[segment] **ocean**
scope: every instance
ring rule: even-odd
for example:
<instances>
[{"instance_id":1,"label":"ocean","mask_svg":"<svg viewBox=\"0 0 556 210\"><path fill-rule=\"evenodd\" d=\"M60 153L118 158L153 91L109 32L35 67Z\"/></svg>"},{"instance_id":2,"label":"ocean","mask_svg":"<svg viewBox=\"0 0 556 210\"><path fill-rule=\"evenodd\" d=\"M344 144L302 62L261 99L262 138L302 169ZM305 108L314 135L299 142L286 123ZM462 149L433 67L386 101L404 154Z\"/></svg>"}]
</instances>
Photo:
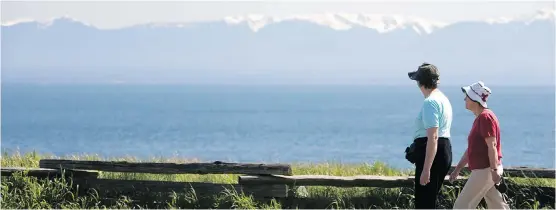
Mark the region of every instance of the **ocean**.
<instances>
[{"instance_id":1,"label":"ocean","mask_svg":"<svg viewBox=\"0 0 556 210\"><path fill-rule=\"evenodd\" d=\"M38 85L2 84L1 95L1 147L4 152L25 152L34 151L58 155L97 154L103 157L135 156L139 158L164 157L192 158L207 161L306 163L336 162L341 163L369 163L380 161L397 168L412 168L411 164L404 159L404 150L412 141L413 123L423 98L418 88L413 86L240 86L195 85ZM491 87L493 93L489 99L489 105L499 118L502 130L503 162L505 166L522 166L555 168L555 90L553 86L543 87ZM466 138L475 116L464 108L464 96L458 86L441 86L441 90L450 98L454 111L452 141L455 165L466 148Z\"/></svg>"}]
</instances>

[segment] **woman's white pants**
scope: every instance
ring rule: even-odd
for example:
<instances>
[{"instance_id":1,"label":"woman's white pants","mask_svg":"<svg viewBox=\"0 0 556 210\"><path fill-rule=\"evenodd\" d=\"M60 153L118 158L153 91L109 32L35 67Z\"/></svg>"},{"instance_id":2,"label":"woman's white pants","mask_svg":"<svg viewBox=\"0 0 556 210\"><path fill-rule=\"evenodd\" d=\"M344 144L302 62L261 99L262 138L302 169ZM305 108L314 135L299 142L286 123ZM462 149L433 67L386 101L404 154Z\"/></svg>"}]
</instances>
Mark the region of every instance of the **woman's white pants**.
<instances>
[{"instance_id":1,"label":"woman's white pants","mask_svg":"<svg viewBox=\"0 0 556 210\"><path fill-rule=\"evenodd\" d=\"M502 194L495 188L490 168L483 169L478 169L472 170L471 174L465 185L463 189L458 196L456 200L453 209L476 209L482 198L486 198L485 199L488 209L509 209L509 206L506 202ZM501 164L496 171L501 175L503 172L503 168Z\"/></svg>"}]
</instances>

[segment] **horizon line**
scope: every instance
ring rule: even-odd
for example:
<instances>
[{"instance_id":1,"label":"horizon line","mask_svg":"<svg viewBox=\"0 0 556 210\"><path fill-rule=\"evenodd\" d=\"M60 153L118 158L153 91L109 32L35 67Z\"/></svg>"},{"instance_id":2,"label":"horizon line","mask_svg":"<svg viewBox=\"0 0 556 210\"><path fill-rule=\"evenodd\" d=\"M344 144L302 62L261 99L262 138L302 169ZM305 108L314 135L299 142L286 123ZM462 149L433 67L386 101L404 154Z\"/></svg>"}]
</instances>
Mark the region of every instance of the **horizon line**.
<instances>
[{"instance_id":1,"label":"horizon line","mask_svg":"<svg viewBox=\"0 0 556 210\"><path fill-rule=\"evenodd\" d=\"M401 83L397 84L393 83L376 83L360 84L330 83L313 83L315 84L307 83L271 83L265 84L249 83L245 84L233 83L180 83L176 82L160 83L136 82L125 82L121 83L113 82L74 82L76 83L68 82L7 82L3 81L3 85L36 85L45 86L52 85L69 86L92 85L126 86L133 86L137 85L146 86L217 86L250 86L248 87L257 86L350 86L354 87L377 86L383 86L414 87L415 83ZM535 85L529 84L502 84L492 83L487 86L496 87L556 87L556 84L539 84ZM456 84L452 83L450 84L439 84L439 90L443 87L459 87L466 84Z\"/></svg>"}]
</instances>

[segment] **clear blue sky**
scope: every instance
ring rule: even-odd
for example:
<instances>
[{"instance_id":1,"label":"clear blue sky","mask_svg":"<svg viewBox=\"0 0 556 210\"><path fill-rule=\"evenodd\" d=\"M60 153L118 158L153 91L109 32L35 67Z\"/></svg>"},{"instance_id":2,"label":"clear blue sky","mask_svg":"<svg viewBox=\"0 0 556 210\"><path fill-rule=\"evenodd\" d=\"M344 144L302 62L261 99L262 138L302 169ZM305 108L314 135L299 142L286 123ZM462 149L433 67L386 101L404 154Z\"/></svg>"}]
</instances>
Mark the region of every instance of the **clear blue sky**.
<instances>
[{"instance_id":1,"label":"clear blue sky","mask_svg":"<svg viewBox=\"0 0 556 210\"><path fill-rule=\"evenodd\" d=\"M481 1L475 0L457 1L453 0L435 1L398 0L382 1L373 0L361 1L308 1L303 1L212 1L168 1L164 2L144 1L119 1L115 2L105 1L33 1L1 2L1 16L3 24L21 20L34 20L45 21L55 17L68 16L101 28L115 28L149 22L182 22L216 20L226 16L247 14L252 13L270 15L281 15L332 12L390 14L409 15L446 22L452 22L464 20L475 20L502 17L512 17L530 14L540 9L554 9L554 1Z\"/></svg>"}]
</instances>

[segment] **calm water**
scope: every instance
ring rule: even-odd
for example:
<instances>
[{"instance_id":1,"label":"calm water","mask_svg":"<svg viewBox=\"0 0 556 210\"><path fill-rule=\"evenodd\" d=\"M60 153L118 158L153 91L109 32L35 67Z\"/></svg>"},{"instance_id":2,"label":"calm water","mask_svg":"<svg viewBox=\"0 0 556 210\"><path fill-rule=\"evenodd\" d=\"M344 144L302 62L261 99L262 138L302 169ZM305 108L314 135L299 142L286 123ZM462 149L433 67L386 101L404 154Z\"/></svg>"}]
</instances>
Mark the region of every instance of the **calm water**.
<instances>
[{"instance_id":1,"label":"calm water","mask_svg":"<svg viewBox=\"0 0 556 210\"><path fill-rule=\"evenodd\" d=\"M248 162L320 162L331 161L352 163L382 161L399 168L411 168L410 164L404 159L403 150L411 142L412 124L423 98L418 88L410 86L351 86L264 86L242 87L235 86L89 85L2 85L2 151L38 151L57 155L91 153L109 157L129 155L145 158L157 156L196 158L206 161L218 160ZM555 168L555 126L554 87L491 87L494 93L490 98L490 105L501 121L504 158L505 165L534 166ZM443 91L449 96L454 108L453 137L454 165L466 147L466 137L473 120L473 115L464 109L463 95L458 87L442 87Z\"/></svg>"}]
</instances>

